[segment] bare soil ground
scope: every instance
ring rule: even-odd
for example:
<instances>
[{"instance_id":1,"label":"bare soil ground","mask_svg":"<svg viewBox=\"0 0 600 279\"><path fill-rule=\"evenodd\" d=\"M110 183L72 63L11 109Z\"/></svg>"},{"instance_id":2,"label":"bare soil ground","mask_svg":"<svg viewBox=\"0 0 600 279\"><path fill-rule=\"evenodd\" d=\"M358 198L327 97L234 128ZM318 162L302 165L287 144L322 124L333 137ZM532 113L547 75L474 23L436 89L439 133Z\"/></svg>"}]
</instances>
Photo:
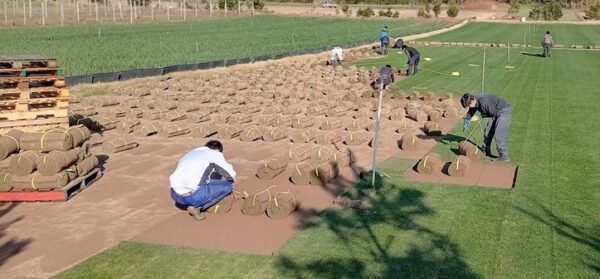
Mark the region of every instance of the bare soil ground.
<instances>
[{"instance_id":1,"label":"bare soil ground","mask_svg":"<svg viewBox=\"0 0 600 279\"><path fill-rule=\"evenodd\" d=\"M209 215L205 221L197 222L175 207L169 195L168 177L176 165L179 157L189 150L205 143L208 138L192 138L189 134L171 138L147 137L136 137L139 147L116 154L104 155L97 146L93 151L100 157L105 176L69 201L62 203L27 203L11 205L1 211L3 248L0 260L0 270L7 279L21 276L48 277L104 249L124 240L132 240L263 254L270 254L276 251L313 216L332 205L332 201L358 181L358 173L370 168L373 152L370 142L374 132L362 129L369 139L358 146L348 146L343 140L326 146L330 149L349 148L358 160L353 166L342 168L339 176L324 185L293 185L289 179L295 168L291 163L283 173L270 180L260 180L255 176L257 168L268 159L286 154L292 144L288 138L274 142L242 142L238 137L225 140L219 132L214 137L220 138L225 146L225 157L229 159L239 173L235 186L237 190L252 193L271 185L277 185L276 191L290 191L294 193L299 204L298 210L283 220L273 220L265 216L247 216L240 213L241 201L237 201L230 213ZM367 112L366 122L372 123L375 112L373 93L368 84L376 76L377 69L335 68L322 66L324 56L308 56L172 75L169 79L158 77L126 82L75 88L75 92L106 92L121 103L119 107L131 110L123 105L130 100L138 100L141 107L150 102L174 101L179 108L189 103L200 102L197 97L209 94L211 102L200 104L199 112L218 107L219 113L211 113L211 119L217 114L231 115L230 111L257 103L262 111L253 114L251 123L234 126L240 127L259 126L259 116L281 117L282 113L272 112L274 107L284 108L295 105L301 107L301 113L293 115L311 118L316 125L305 129L317 133L327 132L319 127L325 119L342 121L342 126L334 129L345 138L351 133L347 129L359 114L359 110ZM382 123L382 142L378 162L393 156L418 159L431 149L441 137L428 137L422 130L424 121L417 122L407 118L392 121L386 116ZM399 98L386 97L384 110L404 112L405 107L441 106L439 95L430 100ZM410 131L417 134L418 147L411 151L400 150L398 141L406 131L398 131L398 127L407 122L411 124ZM346 112L335 116L314 116L306 112L319 104L331 108L345 106ZM95 97L83 97L84 103L74 104L72 109L93 108L100 114L109 114L116 106L105 107L91 106L88 101ZM365 58L374 55L369 47L351 51L347 59ZM443 133L448 132L459 121L458 117L439 121ZM103 140L120 136L114 129L102 133ZM185 120L172 122L191 129L202 124L190 124ZM134 97L138 92L150 92L150 96ZM165 126L167 120L150 121ZM228 103L220 104L219 97L225 98ZM285 127L290 132L303 130ZM115 117L120 123L125 117ZM318 146L313 140L309 145Z\"/></svg>"}]
</instances>

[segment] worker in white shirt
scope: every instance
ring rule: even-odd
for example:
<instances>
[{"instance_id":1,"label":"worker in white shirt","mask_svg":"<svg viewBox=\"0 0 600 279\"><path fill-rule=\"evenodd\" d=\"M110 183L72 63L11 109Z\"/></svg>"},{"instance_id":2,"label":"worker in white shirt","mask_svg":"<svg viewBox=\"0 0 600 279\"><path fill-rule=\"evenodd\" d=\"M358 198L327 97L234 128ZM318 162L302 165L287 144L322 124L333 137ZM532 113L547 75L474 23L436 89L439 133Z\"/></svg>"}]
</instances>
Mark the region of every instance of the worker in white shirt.
<instances>
[{"instance_id":1,"label":"worker in white shirt","mask_svg":"<svg viewBox=\"0 0 600 279\"><path fill-rule=\"evenodd\" d=\"M342 65L343 59L343 49L340 47L335 47L330 53L329 59L326 63L326 65L331 65L335 66L338 65Z\"/></svg>"},{"instance_id":2,"label":"worker in white shirt","mask_svg":"<svg viewBox=\"0 0 600 279\"><path fill-rule=\"evenodd\" d=\"M227 162L223 155L223 146L221 142L214 140L206 142L205 146L194 149L188 152L179 160L178 165L174 172L170 176L170 187L171 197L179 207L186 207L189 214L197 220L201 220L205 218L204 211L221 200L232 192L233 185L236 174L232 165Z\"/></svg>"}]
</instances>

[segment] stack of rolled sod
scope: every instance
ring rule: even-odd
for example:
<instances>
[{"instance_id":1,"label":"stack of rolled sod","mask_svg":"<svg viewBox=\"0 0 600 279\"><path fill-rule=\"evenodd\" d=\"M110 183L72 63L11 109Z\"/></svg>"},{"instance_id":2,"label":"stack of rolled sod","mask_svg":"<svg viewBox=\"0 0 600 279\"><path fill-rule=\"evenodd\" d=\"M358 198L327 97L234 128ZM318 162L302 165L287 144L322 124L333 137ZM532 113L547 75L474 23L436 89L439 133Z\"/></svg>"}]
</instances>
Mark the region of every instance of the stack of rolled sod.
<instances>
[{"instance_id":1,"label":"stack of rolled sod","mask_svg":"<svg viewBox=\"0 0 600 279\"><path fill-rule=\"evenodd\" d=\"M18 153L12 155L7 168L0 168L0 190L7 191L11 189L18 190L43 190L63 188L71 181L85 175L98 166L98 159L90 153L90 144L89 140L91 133L89 129L81 124L67 129L51 129L44 132L24 133L10 132L0 138L0 151L4 149L5 137L15 138L19 135L18 144ZM15 147L10 144L10 148Z\"/></svg>"}]
</instances>

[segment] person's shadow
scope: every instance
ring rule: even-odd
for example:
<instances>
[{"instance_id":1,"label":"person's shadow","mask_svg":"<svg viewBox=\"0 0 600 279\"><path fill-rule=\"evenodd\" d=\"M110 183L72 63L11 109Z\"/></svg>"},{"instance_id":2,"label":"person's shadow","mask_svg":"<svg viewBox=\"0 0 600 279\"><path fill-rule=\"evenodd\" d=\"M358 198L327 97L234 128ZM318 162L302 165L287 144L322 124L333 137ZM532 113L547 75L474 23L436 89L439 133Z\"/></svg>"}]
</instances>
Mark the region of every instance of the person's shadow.
<instances>
[{"instance_id":1,"label":"person's shadow","mask_svg":"<svg viewBox=\"0 0 600 279\"><path fill-rule=\"evenodd\" d=\"M521 54L523 55L537 57L545 58L543 54L536 53L532 53L522 52Z\"/></svg>"}]
</instances>

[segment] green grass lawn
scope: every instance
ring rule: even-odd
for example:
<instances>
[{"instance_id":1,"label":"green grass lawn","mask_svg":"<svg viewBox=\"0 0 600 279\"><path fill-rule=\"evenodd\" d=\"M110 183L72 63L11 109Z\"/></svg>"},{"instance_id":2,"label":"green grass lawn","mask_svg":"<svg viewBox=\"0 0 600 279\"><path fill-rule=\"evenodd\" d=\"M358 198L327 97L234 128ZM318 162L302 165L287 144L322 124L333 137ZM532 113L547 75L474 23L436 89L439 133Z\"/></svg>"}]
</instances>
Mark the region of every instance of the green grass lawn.
<instances>
[{"instance_id":1,"label":"green grass lawn","mask_svg":"<svg viewBox=\"0 0 600 279\"><path fill-rule=\"evenodd\" d=\"M588 51L556 50L550 60L530 55L514 54L512 63L516 68L510 71L506 70L506 50L494 48L487 51L486 90L506 98L514 107L509 145L514 164L519 164L519 175L516 188L508 190L404 182L401 174L415 162L396 158L383 163L380 169L390 177L380 182L380 193L372 200L373 208L368 211L327 210L293 238L273 257L218 252L126 242L89 259L58 276L62 278L127 277L131 278L165 276L172 278L515 278L598 278L600 274L600 159L598 120L600 116L600 53ZM431 57L431 61L422 61L422 68L418 75L401 81L395 90L426 87L439 93L479 92L481 67L471 67L467 64L481 64L482 49L457 47L421 47L422 57ZM358 64L378 67L383 64L404 65L406 57L395 53L383 59L364 61ZM436 150L449 156L453 144L447 141L436 146ZM347 194L354 197L366 184L361 183ZM462 73L458 77L439 74L430 71L445 73L456 71ZM463 133L457 128L451 134L459 136Z\"/></svg>"},{"instance_id":2,"label":"green grass lawn","mask_svg":"<svg viewBox=\"0 0 600 279\"><path fill-rule=\"evenodd\" d=\"M393 36L407 35L426 32L447 26L447 21L433 21L418 23L406 21L355 20L299 17L265 16L246 17L200 21L127 24L116 24L13 28L0 28L0 55L40 55L56 57L69 76L76 75L134 69L162 67L170 65L211 61L225 59L254 57L264 55L272 55L352 43L377 41L380 27L387 23Z\"/></svg>"},{"instance_id":3,"label":"green grass lawn","mask_svg":"<svg viewBox=\"0 0 600 279\"><path fill-rule=\"evenodd\" d=\"M563 44L567 46L574 44L587 45L600 45L600 25L551 24L534 24L530 23L516 24L506 24L488 23L472 22L455 31L421 39L425 41L469 42L504 43L508 42L522 44L525 36L527 43L535 46L539 46L542 38L546 31L550 31L553 36L554 44Z\"/></svg>"}]
</instances>

